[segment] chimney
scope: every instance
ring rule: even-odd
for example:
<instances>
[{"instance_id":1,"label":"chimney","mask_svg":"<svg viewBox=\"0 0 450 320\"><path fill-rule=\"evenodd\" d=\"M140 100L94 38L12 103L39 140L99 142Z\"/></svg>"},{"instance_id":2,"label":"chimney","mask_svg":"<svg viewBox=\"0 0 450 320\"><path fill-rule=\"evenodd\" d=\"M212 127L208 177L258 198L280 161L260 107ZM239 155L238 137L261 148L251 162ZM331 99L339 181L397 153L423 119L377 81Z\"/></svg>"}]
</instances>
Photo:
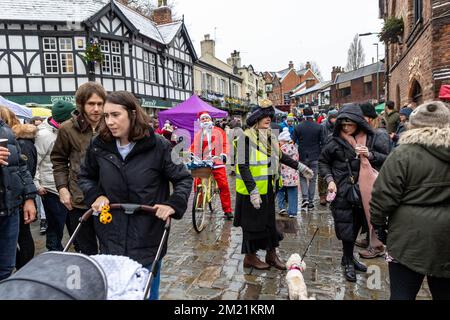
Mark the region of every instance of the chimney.
<instances>
[{"instance_id":1,"label":"chimney","mask_svg":"<svg viewBox=\"0 0 450 320\"><path fill-rule=\"evenodd\" d=\"M309 61L306 63L305 69L306 68L307 69L311 69L311 65Z\"/></svg>"},{"instance_id":2,"label":"chimney","mask_svg":"<svg viewBox=\"0 0 450 320\"><path fill-rule=\"evenodd\" d=\"M173 22L171 9L167 6L167 0L158 0L158 8L154 9L154 10L152 14L152 20L158 25L166 24L171 23Z\"/></svg>"},{"instance_id":3,"label":"chimney","mask_svg":"<svg viewBox=\"0 0 450 320\"><path fill-rule=\"evenodd\" d=\"M293 69L294 67L293 61L290 61L289 64L289 69Z\"/></svg>"},{"instance_id":4,"label":"chimney","mask_svg":"<svg viewBox=\"0 0 450 320\"><path fill-rule=\"evenodd\" d=\"M235 51L231 53L231 57L227 59L227 64L228 64L234 67L241 68L241 63L240 52L233 50Z\"/></svg>"},{"instance_id":5,"label":"chimney","mask_svg":"<svg viewBox=\"0 0 450 320\"><path fill-rule=\"evenodd\" d=\"M334 82L338 74L342 73L342 68L340 67L333 67L332 69L331 76L331 80Z\"/></svg>"},{"instance_id":6,"label":"chimney","mask_svg":"<svg viewBox=\"0 0 450 320\"><path fill-rule=\"evenodd\" d=\"M201 42L201 56L206 56L204 55L208 54L212 56L215 56L215 41L210 39L210 35L208 34L207 33L204 37L206 38L202 41Z\"/></svg>"},{"instance_id":7,"label":"chimney","mask_svg":"<svg viewBox=\"0 0 450 320\"><path fill-rule=\"evenodd\" d=\"M306 89L308 89L312 87L316 84L316 80L312 78L310 78L306 80Z\"/></svg>"}]
</instances>

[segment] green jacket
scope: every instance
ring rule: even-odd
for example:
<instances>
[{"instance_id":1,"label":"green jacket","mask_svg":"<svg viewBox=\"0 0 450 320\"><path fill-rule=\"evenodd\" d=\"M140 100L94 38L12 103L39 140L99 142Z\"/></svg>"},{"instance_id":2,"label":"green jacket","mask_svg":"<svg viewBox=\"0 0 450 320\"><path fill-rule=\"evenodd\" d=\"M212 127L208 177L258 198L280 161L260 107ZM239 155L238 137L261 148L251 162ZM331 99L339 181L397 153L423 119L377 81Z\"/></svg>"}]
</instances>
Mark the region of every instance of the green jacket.
<instances>
[{"instance_id":1,"label":"green jacket","mask_svg":"<svg viewBox=\"0 0 450 320\"><path fill-rule=\"evenodd\" d=\"M395 133L397 129L400 122L400 116L398 111L395 110L389 114L387 112L385 113L386 129L390 135L390 133Z\"/></svg>"},{"instance_id":2,"label":"green jacket","mask_svg":"<svg viewBox=\"0 0 450 320\"><path fill-rule=\"evenodd\" d=\"M78 175L81 163L84 158L87 148L91 140L94 135L94 131L85 118L76 111L73 118L64 122L59 129L57 137L52 151L50 155L53 167L53 173L56 187L58 191L64 187L69 189L72 197L72 204L74 208L83 209L88 209L84 202L84 197L82 192L78 185Z\"/></svg>"},{"instance_id":3,"label":"green jacket","mask_svg":"<svg viewBox=\"0 0 450 320\"><path fill-rule=\"evenodd\" d=\"M388 237L387 248L390 255L400 263L412 270L421 274L444 278L450 278L450 128L443 129L433 128L423 128L406 131L400 139L400 145L386 160L374 185L370 206L371 210L371 221L373 225L385 225L387 217L388 223Z\"/></svg>"}]
</instances>

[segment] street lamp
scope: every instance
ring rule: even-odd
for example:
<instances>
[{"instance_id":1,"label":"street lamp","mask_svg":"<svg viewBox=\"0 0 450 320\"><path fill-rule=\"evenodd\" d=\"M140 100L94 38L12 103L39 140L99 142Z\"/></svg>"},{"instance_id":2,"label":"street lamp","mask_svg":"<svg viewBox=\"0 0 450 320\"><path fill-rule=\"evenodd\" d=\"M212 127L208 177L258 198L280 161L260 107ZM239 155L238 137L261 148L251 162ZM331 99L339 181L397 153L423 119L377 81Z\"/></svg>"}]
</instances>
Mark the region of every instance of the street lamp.
<instances>
[{"instance_id":1,"label":"street lamp","mask_svg":"<svg viewBox=\"0 0 450 320\"><path fill-rule=\"evenodd\" d=\"M379 90L379 59L379 44L377 43L372 44L375 45L377 48L377 69L376 73L377 77L377 104L378 104L380 99Z\"/></svg>"},{"instance_id":2,"label":"street lamp","mask_svg":"<svg viewBox=\"0 0 450 320\"><path fill-rule=\"evenodd\" d=\"M377 48L377 69L376 73L377 77L377 102L378 104L380 99L379 88L379 50L379 43L373 43ZM358 34L359 37L374 35L378 35L381 33L370 32L366 33Z\"/></svg>"}]
</instances>

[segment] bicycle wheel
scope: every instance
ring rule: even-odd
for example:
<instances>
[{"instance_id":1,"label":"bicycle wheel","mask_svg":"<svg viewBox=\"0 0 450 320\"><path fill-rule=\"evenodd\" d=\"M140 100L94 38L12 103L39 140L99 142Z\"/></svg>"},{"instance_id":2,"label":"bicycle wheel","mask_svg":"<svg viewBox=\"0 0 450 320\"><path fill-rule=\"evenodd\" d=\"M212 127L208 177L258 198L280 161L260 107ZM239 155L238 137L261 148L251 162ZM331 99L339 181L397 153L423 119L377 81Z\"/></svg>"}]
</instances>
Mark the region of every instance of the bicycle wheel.
<instances>
[{"instance_id":1,"label":"bicycle wheel","mask_svg":"<svg viewBox=\"0 0 450 320\"><path fill-rule=\"evenodd\" d=\"M219 190L217 187L217 182L214 180L213 184L212 182L210 193L211 191L211 196L208 198L210 199L209 203L208 203L211 214L213 214L218 207L217 203L219 196Z\"/></svg>"},{"instance_id":2,"label":"bicycle wheel","mask_svg":"<svg viewBox=\"0 0 450 320\"><path fill-rule=\"evenodd\" d=\"M204 229L205 223L205 218L206 214L204 209L203 206L203 199L204 195L202 186L197 186L197 189L195 193L193 201L192 214L192 219L194 230L198 233L199 233Z\"/></svg>"}]
</instances>

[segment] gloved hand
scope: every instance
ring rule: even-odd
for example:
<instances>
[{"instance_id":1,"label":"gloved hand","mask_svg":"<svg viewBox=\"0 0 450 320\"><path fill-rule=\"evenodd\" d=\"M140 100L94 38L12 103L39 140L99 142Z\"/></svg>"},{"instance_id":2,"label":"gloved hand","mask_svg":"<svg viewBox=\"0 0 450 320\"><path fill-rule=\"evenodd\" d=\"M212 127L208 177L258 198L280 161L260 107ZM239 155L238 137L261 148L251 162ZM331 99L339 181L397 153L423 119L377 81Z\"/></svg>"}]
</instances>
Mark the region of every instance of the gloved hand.
<instances>
[{"instance_id":1,"label":"gloved hand","mask_svg":"<svg viewBox=\"0 0 450 320\"><path fill-rule=\"evenodd\" d=\"M262 202L262 201L261 197L257 188L255 188L250 194L250 200L253 206L256 210L259 210L261 206Z\"/></svg>"},{"instance_id":2,"label":"gloved hand","mask_svg":"<svg viewBox=\"0 0 450 320\"><path fill-rule=\"evenodd\" d=\"M298 170L306 179L310 180L314 177L314 173L313 172L310 168L303 164L304 163L299 162L298 169Z\"/></svg>"},{"instance_id":3,"label":"gloved hand","mask_svg":"<svg viewBox=\"0 0 450 320\"><path fill-rule=\"evenodd\" d=\"M227 155L222 153L220 156L223 163L226 164L227 162Z\"/></svg>"},{"instance_id":4,"label":"gloved hand","mask_svg":"<svg viewBox=\"0 0 450 320\"><path fill-rule=\"evenodd\" d=\"M373 225L374 230L377 237L385 246L387 242L387 227L385 226Z\"/></svg>"}]
</instances>

